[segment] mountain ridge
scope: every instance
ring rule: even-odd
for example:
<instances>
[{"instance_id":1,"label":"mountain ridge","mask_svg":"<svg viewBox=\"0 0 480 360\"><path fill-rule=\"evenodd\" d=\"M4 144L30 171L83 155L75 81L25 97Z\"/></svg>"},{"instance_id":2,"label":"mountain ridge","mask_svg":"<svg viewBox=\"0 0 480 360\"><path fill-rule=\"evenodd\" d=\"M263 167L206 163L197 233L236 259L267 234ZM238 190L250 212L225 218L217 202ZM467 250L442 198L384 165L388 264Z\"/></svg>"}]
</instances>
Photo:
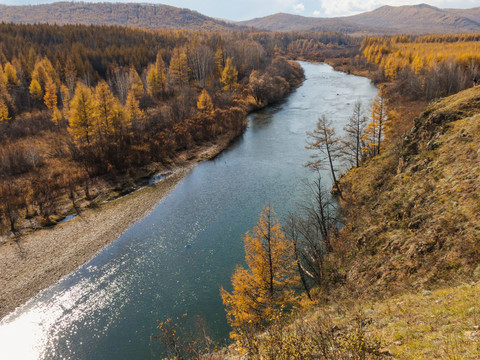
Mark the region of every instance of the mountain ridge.
<instances>
[{"instance_id":1,"label":"mountain ridge","mask_svg":"<svg viewBox=\"0 0 480 360\"><path fill-rule=\"evenodd\" d=\"M214 31L233 31L250 29L268 31L291 32L327 32L332 31L350 34L384 34L388 35L399 34L464 33L480 32L480 7L469 9L442 9L426 4L395 6L386 5L372 11L350 16L329 18L309 17L285 13L280 13L238 22L210 17L192 10L162 4L140 3L117 3L105 2L99 3L62 1L48 4L32 5L0 5L0 21L15 23L34 23L100 25L114 25L152 29L179 29Z\"/></svg>"},{"instance_id":2,"label":"mountain ridge","mask_svg":"<svg viewBox=\"0 0 480 360\"><path fill-rule=\"evenodd\" d=\"M92 25L117 25L150 29L178 29L220 31L242 30L243 26L206 16L196 11L160 4L120 3L113 3L105 2L99 3L77 2L68 2L63 1L49 4L14 6L0 5L0 22L25 23L73 24Z\"/></svg>"},{"instance_id":3,"label":"mountain ridge","mask_svg":"<svg viewBox=\"0 0 480 360\"><path fill-rule=\"evenodd\" d=\"M350 16L330 18L302 17L304 16L280 13L246 21L238 22L238 24L271 31L301 31L306 32L317 31L317 27L323 28L327 31L337 31L343 27L347 33L373 33L394 34L403 33L416 34L439 33L463 33L480 32L480 7L469 9L442 9L426 4L395 6L386 5L372 11Z\"/></svg>"}]
</instances>

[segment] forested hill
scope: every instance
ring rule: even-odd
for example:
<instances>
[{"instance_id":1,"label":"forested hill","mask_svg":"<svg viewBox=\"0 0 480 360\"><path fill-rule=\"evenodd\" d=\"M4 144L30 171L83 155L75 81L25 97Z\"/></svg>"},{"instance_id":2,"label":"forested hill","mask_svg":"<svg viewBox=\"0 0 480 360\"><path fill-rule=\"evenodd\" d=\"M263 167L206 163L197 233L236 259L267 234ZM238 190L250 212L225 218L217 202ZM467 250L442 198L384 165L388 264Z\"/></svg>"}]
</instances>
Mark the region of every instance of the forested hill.
<instances>
[{"instance_id":1,"label":"forested hill","mask_svg":"<svg viewBox=\"0 0 480 360\"><path fill-rule=\"evenodd\" d=\"M161 28L166 29L211 30L220 31L241 29L241 26L231 24L209 17L188 9L182 9L166 5L150 4L118 3L102 3L56 2L58 3L29 6L10 6L0 5L0 21L18 23L44 23L98 25L118 25L151 29Z\"/></svg>"},{"instance_id":2,"label":"forested hill","mask_svg":"<svg viewBox=\"0 0 480 360\"><path fill-rule=\"evenodd\" d=\"M436 33L465 33L480 32L480 8L468 9L441 9L424 4L409 6L384 6L373 11L347 17L327 18L317 18L286 14L277 14L242 22L238 24L273 31L338 31L346 33L388 33L392 34L399 33L419 34Z\"/></svg>"}]
</instances>

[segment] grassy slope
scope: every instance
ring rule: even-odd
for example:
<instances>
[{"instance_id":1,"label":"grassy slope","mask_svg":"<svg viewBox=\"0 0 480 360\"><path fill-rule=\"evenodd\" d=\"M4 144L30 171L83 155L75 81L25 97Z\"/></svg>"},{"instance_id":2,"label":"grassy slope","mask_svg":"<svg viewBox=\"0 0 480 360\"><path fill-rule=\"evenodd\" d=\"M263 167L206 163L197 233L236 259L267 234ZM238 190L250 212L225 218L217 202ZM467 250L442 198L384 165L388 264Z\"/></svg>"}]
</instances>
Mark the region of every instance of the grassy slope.
<instances>
[{"instance_id":1,"label":"grassy slope","mask_svg":"<svg viewBox=\"0 0 480 360\"><path fill-rule=\"evenodd\" d=\"M426 288L442 284L448 284L470 278L480 263L480 191L479 183L480 165L480 88L474 88L431 104L417 120L409 134L399 143L390 145L385 152L360 168L349 172L342 180L349 196L350 214L347 227L343 233L344 239L348 244L353 244L348 263L348 280L372 291L386 292L400 288Z\"/></svg>"}]
</instances>

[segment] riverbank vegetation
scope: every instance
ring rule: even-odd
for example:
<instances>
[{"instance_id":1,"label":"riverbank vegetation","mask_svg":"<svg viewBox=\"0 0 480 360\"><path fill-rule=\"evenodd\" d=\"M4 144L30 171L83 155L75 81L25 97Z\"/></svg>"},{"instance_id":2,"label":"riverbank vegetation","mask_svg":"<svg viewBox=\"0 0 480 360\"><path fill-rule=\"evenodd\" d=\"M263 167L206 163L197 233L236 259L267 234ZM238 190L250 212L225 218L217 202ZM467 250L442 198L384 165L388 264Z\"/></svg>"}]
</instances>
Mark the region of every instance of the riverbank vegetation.
<instances>
[{"instance_id":1,"label":"riverbank vegetation","mask_svg":"<svg viewBox=\"0 0 480 360\"><path fill-rule=\"evenodd\" d=\"M0 171L2 178L0 185L0 213L2 228L11 232L53 224L67 215L79 212L83 207L96 205L109 196L121 195L136 188L139 180L145 184L145 178L160 170L168 171L176 162L195 158L200 146L206 146L220 139L232 139L244 132L246 113L280 100L302 82L303 74L299 65L286 60L279 54L288 52L289 46L303 40L302 34L285 35L245 32L217 33L178 31L152 31L103 26L88 26L24 25L0 24ZM342 36L327 35L308 36L312 48L321 41L342 41Z\"/></svg>"}]
</instances>

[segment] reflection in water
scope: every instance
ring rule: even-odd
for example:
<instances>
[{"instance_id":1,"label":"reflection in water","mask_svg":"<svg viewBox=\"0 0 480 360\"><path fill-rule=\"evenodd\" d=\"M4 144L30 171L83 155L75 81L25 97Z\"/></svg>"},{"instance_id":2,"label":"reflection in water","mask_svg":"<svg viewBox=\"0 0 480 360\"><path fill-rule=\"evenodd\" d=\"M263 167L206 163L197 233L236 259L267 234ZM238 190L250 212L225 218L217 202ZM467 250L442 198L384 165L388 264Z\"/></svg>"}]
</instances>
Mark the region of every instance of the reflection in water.
<instances>
[{"instance_id":1,"label":"reflection in water","mask_svg":"<svg viewBox=\"0 0 480 360\"><path fill-rule=\"evenodd\" d=\"M262 207L270 202L280 217L287 215L304 196L302 181L312 175L302 166L310 157L305 147L305 133L314 127L318 116L325 114L333 121L340 133L351 114L355 100L362 100L366 108L376 94L376 88L366 79L333 71L328 65L302 63L308 80L283 103L250 116L249 127L244 136L213 161L201 163L161 202L149 216L135 224L116 241L108 246L92 260L0 321L0 359L105 359L162 358L159 342L149 340L157 333L157 321L187 313L189 320L199 316L207 323L212 338L219 341L228 337L229 330L219 292L220 285L230 291L230 278L236 265L244 262L242 235L255 224ZM194 327L193 320L187 326Z\"/></svg>"}]
</instances>

